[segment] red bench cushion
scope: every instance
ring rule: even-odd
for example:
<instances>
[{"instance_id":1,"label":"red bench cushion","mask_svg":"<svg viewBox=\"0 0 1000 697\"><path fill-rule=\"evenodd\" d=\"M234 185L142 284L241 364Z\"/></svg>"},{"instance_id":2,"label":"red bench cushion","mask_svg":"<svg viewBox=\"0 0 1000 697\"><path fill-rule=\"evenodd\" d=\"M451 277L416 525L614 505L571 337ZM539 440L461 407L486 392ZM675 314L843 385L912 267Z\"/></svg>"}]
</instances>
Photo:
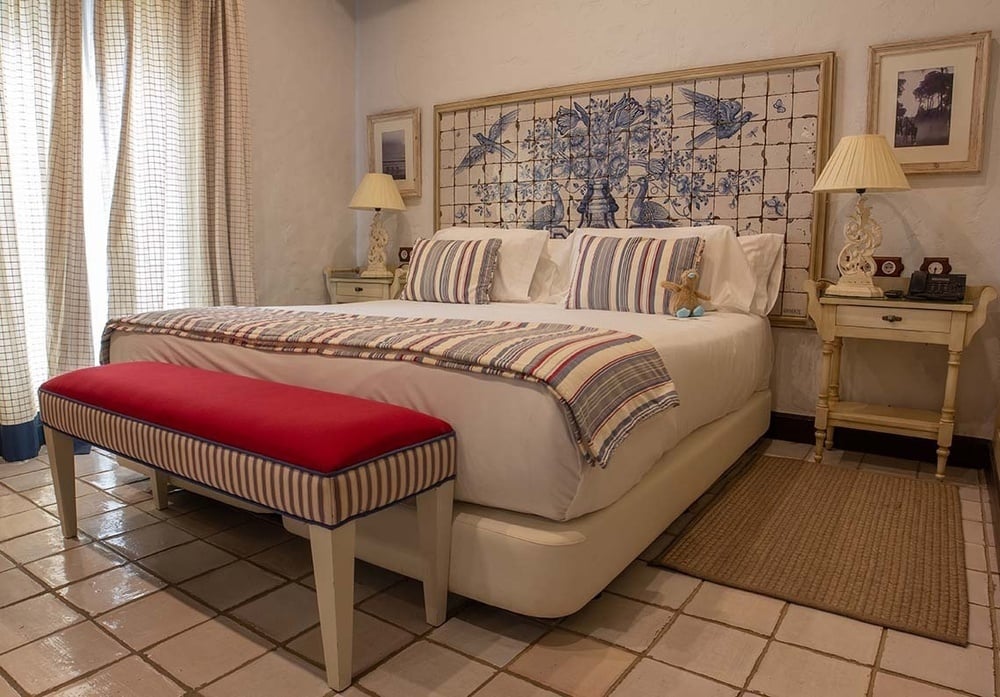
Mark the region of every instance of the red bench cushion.
<instances>
[{"instance_id":1,"label":"red bench cushion","mask_svg":"<svg viewBox=\"0 0 1000 697\"><path fill-rule=\"evenodd\" d=\"M440 419L398 406L286 384L158 362L127 362L79 370L48 380L40 389L95 408L320 473L327 474L453 433L450 425Z\"/></svg>"}]
</instances>

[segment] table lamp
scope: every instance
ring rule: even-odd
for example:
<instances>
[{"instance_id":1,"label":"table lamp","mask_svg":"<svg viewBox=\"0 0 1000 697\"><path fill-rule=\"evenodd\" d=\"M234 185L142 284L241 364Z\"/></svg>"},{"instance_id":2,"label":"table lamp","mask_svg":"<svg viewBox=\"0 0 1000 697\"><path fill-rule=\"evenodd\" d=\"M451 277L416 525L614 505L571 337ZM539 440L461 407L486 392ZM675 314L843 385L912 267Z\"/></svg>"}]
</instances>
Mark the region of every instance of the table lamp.
<instances>
[{"instance_id":1,"label":"table lamp","mask_svg":"<svg viewBox=\"0 0 1000 697\"><path fill-rule=\"evenodd\" d=\"M386 249L388 242L388 234L382 222L381 210L405 210L405 206L394 180L389 174L366 173L348 205L352 209L375 210L371 225L367 267L360 272L361 277L385 278L393 275L386 265Z\"/></svg>"},{"instance_id":2,"label":"table lamp","mask_svg":"<svg viewBox=\"0 0 1000 697\"><path fill-rule=\"evenodd\" d=\"M876 298L883 296L883 291L871 281L875 270L873 254L882 242L881 226L871 217L871 208L864 194L868 191L893 191L908 190L910 186L886 139L881 135L855 135L842 137L814 185L812 192L857 192L859 196L855 210L845 225L845 244L838 257L837 265L841 275L839 281L825 290L825 294L851 297Z\"/></svg>"}]
</instances>

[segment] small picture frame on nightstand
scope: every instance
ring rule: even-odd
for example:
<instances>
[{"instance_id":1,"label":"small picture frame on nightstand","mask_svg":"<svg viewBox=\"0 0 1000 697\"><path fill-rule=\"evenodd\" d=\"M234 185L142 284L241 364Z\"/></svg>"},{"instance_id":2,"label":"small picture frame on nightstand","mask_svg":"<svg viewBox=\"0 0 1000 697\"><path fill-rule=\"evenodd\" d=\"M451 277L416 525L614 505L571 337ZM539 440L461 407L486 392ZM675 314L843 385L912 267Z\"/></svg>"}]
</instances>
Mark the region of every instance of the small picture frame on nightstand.
<instances>
[{"instance_id":1,"label":"small picture frame on nightstand","mask_svg":"<svg viewBox=\"0 0 1000 697\"><path fill-rule=\"evenodd\" d=\"M407 264L410 262L412 254L412 246L407 246L405 247L399 247L398 252L398 259L400 264Z\"/></svg>"}]
</instances>

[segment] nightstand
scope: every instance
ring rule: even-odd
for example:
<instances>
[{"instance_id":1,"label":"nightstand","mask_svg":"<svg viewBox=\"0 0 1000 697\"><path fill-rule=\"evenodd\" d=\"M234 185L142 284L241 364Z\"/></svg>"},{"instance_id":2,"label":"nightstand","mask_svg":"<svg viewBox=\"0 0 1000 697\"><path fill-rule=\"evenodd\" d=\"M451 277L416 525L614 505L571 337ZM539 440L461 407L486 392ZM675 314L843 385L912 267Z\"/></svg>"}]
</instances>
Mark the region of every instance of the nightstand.
<instances>
[{"instance_id":1,"label":"nightstand","mask_svg":"<svg viewBox=\"0 0 1000 697\"><path fill-rule=\"evenodd\" d=\"M832 448L834 428L844 427L930 439L937 442L937 479L943 479L947 459L953 439L957 382L962 351L985 322L987 306L997 297L996 290L988 286L969 287L962 302L932 302L885 298L875 299L840 297L823 295L824 284L807 281L804 286L808 296L808 311L823 341L820 371L820 384L815 421L816 442L814 460L821 463L824 449ZM844 338L945 345L948 349L947 370L941 411L901 408L840 400L840 373L841 351Z\"/></svg>"},{"instance_id":2,"label":"nightstand","mask_svg":"<svg viewBox=\"0 0 1000 697\"><path fill-rule=\"evenodd\" d=\"M324 272L328 294L332 302L337 304L376 300L394 299L398 296L402 287L400 279L405 279L405 275L401 275L398 271L391 277L379 278L370 278L362 277L357 273L345 271L336 271L327 267Z\"/></svg>"}]
</instances>

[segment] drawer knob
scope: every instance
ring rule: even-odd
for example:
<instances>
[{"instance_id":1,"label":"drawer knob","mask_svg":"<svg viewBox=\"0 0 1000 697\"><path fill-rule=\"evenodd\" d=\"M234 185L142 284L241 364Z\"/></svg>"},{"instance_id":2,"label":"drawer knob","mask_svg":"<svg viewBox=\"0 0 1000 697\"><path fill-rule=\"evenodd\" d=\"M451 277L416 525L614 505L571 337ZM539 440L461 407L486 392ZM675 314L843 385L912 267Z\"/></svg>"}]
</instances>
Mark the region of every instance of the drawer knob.
<instances>
[{"instance_id":1,"label":"drawer knob","mask_svg":"<svg viewBox=\"0 0 1000 697\"><path fill-rule=\"evenodd\" d=\"M363 287L357 286L354 289L354 291L359 293L363 291Z\"/></svg>"},{"instance_id":2,"label":"drawer knob","mask_svg":"<svg viewBox=\"0 0 1000 697\"><path fill-rule=\"evenodd\" d=\"M903 318L900 316L892 314L882 315L882 320L888 322L893 323L902 321Z\"/></svg>"}]
</instances>

